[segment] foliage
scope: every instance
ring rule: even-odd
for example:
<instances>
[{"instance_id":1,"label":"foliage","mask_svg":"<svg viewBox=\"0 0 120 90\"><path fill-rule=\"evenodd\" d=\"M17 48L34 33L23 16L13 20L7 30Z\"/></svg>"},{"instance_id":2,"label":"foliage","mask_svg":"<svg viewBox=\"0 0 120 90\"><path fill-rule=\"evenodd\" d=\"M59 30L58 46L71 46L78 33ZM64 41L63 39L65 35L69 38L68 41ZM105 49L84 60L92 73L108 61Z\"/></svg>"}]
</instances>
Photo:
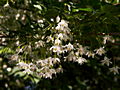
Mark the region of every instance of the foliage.
<instances>
[{"instance_id":1,"label":"foliage","mask_svg":"<svg viewBox=\"0 0 120 90\"><path fill-rule=\"evenodd\" d=\"M80 90L78 89L87 90L101 89L104 90L111 89L116 90L120 89L119 84L119 69L120 65L119 61L119 57L120 33L120 9L119 0L57 0L2 0L0 3L0 49L0 79L1 85L0 89L2 90L6 89L11 90L17 89L34 90L38 89L43 90L43 89L48 90L58 89L67 90Z\"/></svg>"}]
</instances>

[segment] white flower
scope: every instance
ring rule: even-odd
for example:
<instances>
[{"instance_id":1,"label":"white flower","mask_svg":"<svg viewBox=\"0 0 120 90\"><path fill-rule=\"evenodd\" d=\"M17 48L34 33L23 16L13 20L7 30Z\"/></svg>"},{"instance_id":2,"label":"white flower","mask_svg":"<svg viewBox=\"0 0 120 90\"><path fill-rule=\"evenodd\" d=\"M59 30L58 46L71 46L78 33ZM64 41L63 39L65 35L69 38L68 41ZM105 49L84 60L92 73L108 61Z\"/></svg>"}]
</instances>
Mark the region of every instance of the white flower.
<instances>
[{"instance_id":1,"label":"white flower","mask_svg":"<svg viewBox=\"0 0 120 90\"><path fill-rule=\"evenodd\" d=\"M79 57L77 60L77 61L79 64L83 64L84 62L88 62L87 61L85 58Z\"/></svg>"},{"instance_id":2,"label":"white flower","mask_svg":"<svg viewBox=\"0 0 120 90\"><path fill-rule=\"evenodd\" d=\"M64 20L61 20L61 23L60 21L55 29L59 31L60 32L66 33L69 34L70 33L70 29L68 27L68 22Z\"/></svg>"},{"instance_id":3,"label":"white flower","mask_svg":"<svg viewBox=\"0 0 120 90\"><path fill-rule=\"evenodd\" d=\"M30 69L26 69L22 72L29 74L33 73L32 72Z\"/></svg>"},{"instance_id":4,"label":"white flower","mask_svg":"<svg viewBox=\"0 0 120 90\"><path fill-rule=\"evenodd\" d=\"M46 61L46 66L50 66L49 67L53 66L54 62L53 64L53 58L51 57L48 58L43 61Z\"/></svg>"},{"instance_id":5,"label":"white flower","mask_svg":"<svg viewBox=\"0 0 120 90\"><path fill-rule=\"evenodd\" d=\"M29 65L23 62L20 62L17 64L20 68L25 69L29 68Z\"/></svg>"},{"instance_id":6,"label":"white flower","mask_svg":"<svg viewBox=\"0 0 120 90\"><path fill-rule=\"evenodd\" d=\"M16 19L17 21L20 16L19 12L18 15L17 13L15 17Z\"/></svg>"},{"instance_id":7,"label":"white flower","mask_svg":"<svg viewBox=\"0 0 120 90\"><path fill-rule=\"evenodd\" d=\"M55 63L60 62L60 59L59 58L53 58L53 62L52 60L53 64L57 64Z\"/></svg>"},{"instance_id":8,"label":"white flower","mask_svg":"<svg viewBox=\"0 0 120 90\"><path fill-rule=\"evenodd\" d=\"M81 44L78 49L80 55L81 55L85 54L88 50L87 51L88 47L83 47Z\"/></svg>"},{"instance_id":9,"label":"white flower","mask_svg":"<svg viewBox=\"0 0 120 90\"><path fill-rule=\"evenodd\" d=\"M54 19L53 18L49 19L53 22L54 22Z\"/></svg>"},{"instance_id":10,"label":"white flower","mask_svg":"<svg viewBox=\"0 0 120 90\"><path fill-rule=\"evenodd\" d=\"M66 41L70 39L70 38L67 34L63 34L63 40Z\"/></svg>"},{"instance_id":11,"label":"white flower","mask_svg":"<svg viewBox=\"0 0 120 90\"><path fill-rule=\"evenodd\" d=\"M67 46L66 44L65 46L67 49L69 51L75 48L73 46L70 42Z\"/></svg>"},{"instance_id":12,"label":"white flower","mask_svg":"<svg viewBox=\"0 0 120 90\"><path fill-rule=\"evenodd\" d=\"M103 39L103 44L106 44L107 41L109 41L113 43L116 41L112 38L112 36L107 35L103 37L104 41Z\"/></svg>"},{"instance_id":13,"label":"white flower","mask_svg":"<svg viewBox=\"0 0 120 90\"><path fill-rule=\"evenodd\" d=\"M58 73L63 72L63 68L61 67L60 67L56 69L57 74Z\"/></svg>"},{"instance_id":14,"label":"white flower","mask_svg":"<svg viewBox=\"0 0 120 90\"><path fill-rule=\"evenodd\" d=\"M2 42L3 42L7 39L4 38L2 38Z\"/></svg>"},{"instance_id":15,"label":"white flower","mask_svg":"<svg viewBox=\"0 0 120 90\"><path fill-rule=\"evenodd\" d=\"M9 58L12 60L18 60L19 56L16 54L13 55Z\"/></svg>"},{"instance_id":16,"label":"white flower","mask_svg":"<svg viewBox=\"0 0 120 90\"><path fill-rule=\"evenodd\" d=\"M36 21L39 23L43 23L44 22L41 18L41 20Z\"/></svg>"},{"instance_id":17,"label":"white flower","mask_svg":"<svg viewBox=\"0 0 120 90\"><path fill-rule=\"evenodd\" d=\"M104 50L104 47L100 47L101 48L94 50L97 52L95 53L101 56L107 52Z\"/></svg>"},{"instance_id":18,"label":"white flower","mask_svg":"<svg viewBox=\"0 0 120 90\"><path fill-rule=\"evenodd\" d=\"M42 66L42 67L46 65L45 60L39 60L38 62L37 60L37 65Z\"/></svg>"},{"instance_id":19,"label":"white flower","mask_svg":"<svg viewBox=\"0 0 120 90\"><path fill-rule=\"evenodd\" d=\"M113 72L115 74L113 75L119 74L118 69L120 69L118 66L113 66L115 67L110 68L110 72Z\"/></svg>"},{"instance_id":20,"label":"white flower","mask_svg":"<svg viewBox=\"0 0 120 90\"><path fill-rule=\"evenodd\" d=\"M90 57L94 58L95 55L96 54L90 51L89 51L85 54L89 57Z\"/></svg>"},{"instance_id":21,"label":"white flower","mask_svg":"<svg viewBox=\"0 0 120 90\"><path fill-rule=\"evenodd\" d=\"M62 21L58 23L58 26L68 27L68 22L64 20L60 20Z\"/></svg>"},{"instance_id":22,"label":"white flower","mask_svg":"<svg viewBox=\"0 0 120 90\"><path fill-rule=\"evenodd\" d=\"M67 57L68 61L75 61L77 57L75 55L73 51L72 52L71 51Z\"/></svg>"},{"instance_id":23,"label":"white flower","mask_svg":"<svg viewBox=\"0 0 120 90\"><path fill-rule=\"evenodd\" d=\"M40 40L41 41L35 42L35 43L36 47L35 45L36 48L43 47L45 45L44 41Z\"/></svg>"},{"instance_id":24,"label":"white flower","mask_svg":"<svg viewBox=\"0 0 120 90\"><path fill-rule=\"evenodd\" d=\"M102 65L106 64L108 67L110 63L111 65L112 63L109 58L108 59L105 55L104 60L101 61Z\"/></svg>"},{"instance_id":25,"label":"white flower","mask_svg":"<svg viewBox=\"0 0 120 90\"><path fill-rule=\"evenodd\" d=\"M75 55L78 56L79 56L79 52L76 52Z\"/></svg>"},{"instance_id":26,"label":"white flower","mask_svg":"<svg viewBox=\"0 0 120 90\"><path fill-rule=\"evenodd\" d=\"M20 41L16 41L16 42L17 47L20 43Z\"/></svg>"},{"instance_id":27,"label":"white flower","mask_svg":"<svg viewBox=\"0 0 120 90\"><path fill-rule=\"evenodd\" d=\"M56 19L57 24L60 20L60 17L58 15L56 18Z\"/></svg>"},{"instance_id":28,"label":"white flower","mask_svg":"<svg viewBox=\"0 0 120 90\"><path fill-rule=\"evenodd\" d=\"M12 70L9 66L7 69L8 73L9 72Z\"/></svg>"},{"instance_id":29,"label":"white flower","mask_svg":"<svg viewBox=\"0 0 120 90\"><path fill-rule=\"evenodd\" d=\"M62 37L64 40L64 38L63 37L65 36L69 34L70 34L70 30L68 26L68 22L64 20L61 20L55 28L59 33L63 33L65 35L61 35L64 36ZM65 37L65 39L65 41L66 39Z\"/></svg>"},{"instance_id":30,"label":"white flower","mask_svg":"<svg viewBox=\"0 0 120 90\"><path fill-rule=\"evenodd\" d=\"M60 45L61 44L61 40L57 39L55 41L55 45Z\"/></svg>"},{"instance_id":31,"label":"white flower","mask_svg":"<svg viewBox=\"0 0 120 90\"><path fill-rule=\"evenodd\" d=\"M21 19L23 22L26 18L26 15L23 15Z\"/></svg>"},{"instance_id":32,"label":"white flower","mask_svg":"<svg viewBox=\"0 0 120 90\"><path fill-rule=\"evenodd\" d=\"M57 30L61 30L61 26L59 25L55 28Z\"/></svg>"},{"instance_id":33,"label":"white flower","mask_svg":"<svg viewBox=\"0 0 120 90\"><path fill-rule=\"evenodd\" d=\"M61 32L59 35L58 33L58 39L59 37L62 41L63 38L63 34Z\"/></svg>"},{"instance_id":34,"label":"white flower","mask_svg":"<svg viewBox=\"0 0 120 90\"><path fill-rule=\"evenodd\" d=\"M35 64L31 63L29 63L29 69L33 71L34 70L37 68Z\"/></svg>"},{"instance_id":35,"label":"white flower","mask_svg":"<svg viewBox=\"0 0 120 90\"><path fill-rule=\"evenodd\" d=\"M47 37L47 43L51 41L54 41L54 39L51 35Z\"/></svg>"},{"instance_id":36,"label":"white flower","mask_svg":"<svg viewBox=\"0 0 120 90\"><path fill-rule=\"evenodd\" d=\"M55 74L56 74L56 70L55 69L51 69L47 67L44 67L41 69L42 73L40 73L41 76L45 78L49 78L52 79L52 75Z\"/></svg>"},{"instance_id":37,"label":"white flower","mask_svg":"<svg viewBox=\"0 0 120 90\"><path fill-rule=\"evenodd\" d=\"M62 51L60 46L53 46L49 49L52 50L54 52L61 53Z\"/></svg>"}]
</instances>

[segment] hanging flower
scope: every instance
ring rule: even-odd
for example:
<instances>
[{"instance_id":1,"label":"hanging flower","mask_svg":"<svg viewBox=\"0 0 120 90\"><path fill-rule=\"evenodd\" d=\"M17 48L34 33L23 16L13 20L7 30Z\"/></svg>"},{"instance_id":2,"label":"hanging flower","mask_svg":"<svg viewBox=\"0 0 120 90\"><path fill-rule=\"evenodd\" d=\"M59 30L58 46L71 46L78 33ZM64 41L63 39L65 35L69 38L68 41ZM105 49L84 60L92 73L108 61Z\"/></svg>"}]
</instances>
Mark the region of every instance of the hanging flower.
<instances>
[{"instance_id":1,"label":"hanging flower","mask_svg":"<svg viewBox=\"0 0 120 90\"><path fill-rule=\"evenodd\" d=\"M55 41L55 45L60 45L61 44L61 40L57 39Z\"/></svg>"},{"instance_id":2,"label":"hanging flower","mask_svg":"<svg viewBox=\"0 0 120 90\"><path fill-rule=\"evenodd\" d=\"M86 54L86 53L88 50L87 51L88 47L83 47L81 44L78 49L80 55Z\"/></svg>"},{"instance_id":3,"label":"hanging flower","mask_svg":"<svg viewBox=\"0 0 120 90\"><path fill-rule=\"evenodd\" d=\"M85 54L89 57L90 57L94 58L95 55L96 54L90 51L89 51Z\"/></svg>"},{"instance_id":4,"label":"hanging flower","mask_svg":"<svg viewBox=\"0 0 120 90\"><path fill-rule=\"evenodd\" d=\"M57 24L60 20L60 17L58 15L56 18L56 19Z\"/></svg>"},{"instance_id":5,"label":"hanging flower","mask_svg":"<svg viewBox=\"0 0 120 90\"><path fill-rule=\"evenodd\" d=\"M112 63L109 58L108 59L105 55L104 60L101 61L102 65L106 64L108 67L111 63L112 65Z\"/></svg>"},{"instance_id":6,"label":"hanging flower","mask_svg":"<svg viewBox=\"0 0 120 90\"><path fill-rule=\"evenodd\" d=\"M79 57L76 61L80 64L82 64L88 61L84 58L83 57Z\"/></svg>"},{"instance_id":7,"label":"hanging flower","mask_svg":"<svg viewBox=\"0 0 120 90\"><path fill-rule=\"evenodd\" d=\"M69 51L75 48L73 46L70 42L67 46L66 44L65 46L67 49L67 51Z\"/></svg>"},{"instance_id":8,"label":"hanging flower","mask_svg":"<svg viewBox=\"0 0 120 90\"><path fill-rule=\"evenodd\" d=\"M62 40L63 38L63 34L61 32L59 35L58 33L58 38Z\"/></svg>"},{"instance_id":9,"label":"hanging flower","mask_svg":"<svg viewBox=\"0 0 120 90\"><path fill-rule=\"evenodd\" d=\"M104 47L100 47L101 48L94 50L97 52L95 53L101 56L107 52L104 50Z\"/></svg>"},{"instance_id":10,"label":"hanging flower","mask_svg":"<svg viewBox=\"0 0 120 90\"><path fill-rule=\"evenodd\" d=\"M57 46L53 46L49 49L52 50L53 52L62 53L61 47L56 45Z\"/></svg>"},{"instance_id":11,"label":"hanging flower","mask_svg":"<svg viewBox=\"0 0 120 90\"><path fill-rule=\"evenodd\" d=\"M108 40L109 41L113 43L116 41L112 38L112 36L107 35L103 37L104 41L103 39L103 44L106 44Z\"/></svg>"},{"instance_id":12,"label":"hanging flower","mask_svg":"<svg viewBox=\"0 0 120 90\"><path fill-rule=\"evenodd\" d=\"M118 69L120 69L118 66L113 66L115 67L110 68L110 72L113 72L115 74L113 75L119 74Z\"/></svg>"}]
</instances>

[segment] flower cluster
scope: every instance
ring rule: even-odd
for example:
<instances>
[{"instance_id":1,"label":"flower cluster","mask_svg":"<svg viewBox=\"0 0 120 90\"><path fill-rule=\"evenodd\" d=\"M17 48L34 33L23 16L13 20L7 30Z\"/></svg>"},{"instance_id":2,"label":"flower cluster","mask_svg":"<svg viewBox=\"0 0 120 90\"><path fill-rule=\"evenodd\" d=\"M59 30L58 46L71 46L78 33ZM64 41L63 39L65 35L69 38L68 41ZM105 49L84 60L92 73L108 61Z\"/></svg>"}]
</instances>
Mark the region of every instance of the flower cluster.
<instances>
[{"instance_id":1,"label":"flower cluster","mask_svg":"<svg viewBox=\"0 0 120 90\"><path fill-rule=\"evenodd\" d=\"M57 55L58 55L65 52L70 51L74 49L73 45L70 43L69 43L65 45L63 45L63 40L65 42L71 39L73 37L70 37L70 30L68 26L68 22L64 20L61 20L60 22L60 18L59 15L56 19L57 23L58 23L56 27L55 26L55 30L50 30L55 33L54 35L50 35L48 38L47 42L48 42L52 41L53 45L50 49L52 52L57 53Z\"/></svg>"},{"instance_id":2,"label":"flower cluster","mask_svg":"<svg viewBox=\"0 0 120 90\"><path fill-rule=\"evenodd\" d=\"M55 64L59 64L60 63L60 59L58 58L54 58L51 57L47 58L43 60L39 60L34 63L36 64L32 63L19 62L17 65L19 68L25 70L23 72L27 74L35 74L40 77L47 78L52 78L52 75L58 73L58 72L62 72L62 68L60 66L56 68L53 68Z\"/></svg>"},{"instance_id":3,"label":"flower cluster","mask_svg":"<svg viewBox=\"0 0 120 90\"><path fill-rule=\"evenodd\" d=\"M62 18L62 21L58 15L56 19L57 26L50 29L50 35L42 37L41 35L41 37L46 39L46 43L45 42L43 39L39 40L35 42L35 48L40 49L41 47L46 47L46 50L49 50L44 52L49 52L51 56L45 57L45 59L38 59L31 63L26 63L21 61L16 65L25 71L22 72L29 74L35 74L39 76L39 77L48 78L52 78L52 75L56 75L55 74L63 71L62 68L60 61L61 62L61 57L63 61L69 61L76 62L81 65L88 62L89 58L94 59L100 59L101 56L104 56L104 59L99 61L102 62L99 64L105 65L109 67L112 63L111 59L110 59L105 55L107 51L106 50L105 46L103 46L93 50L88 46L84 46L77 42L76 42L73 44L71 43L73 39L70 28L68 26L68 21L63 20ZM106 44L107 41L114 42L114 41L111 36L106 36L102 38L104 39L103 41L104 43L102 44ZM117 74L119 73L118 71L119 67L115 66L111 68L110 67L110 72L114 72L112 73ZM35 37L35 38L39 39L40 38L37 34ZM43 23L44 22L40 20L39 23ZM45 46L48 46L46 44L49 44L50 47L47 47ZM28 49L31 49L31 47L28 47ZM17 58L16 56L15 60ZM57 65L58 67L55 66Z\"/></svg>"}]
</instances>

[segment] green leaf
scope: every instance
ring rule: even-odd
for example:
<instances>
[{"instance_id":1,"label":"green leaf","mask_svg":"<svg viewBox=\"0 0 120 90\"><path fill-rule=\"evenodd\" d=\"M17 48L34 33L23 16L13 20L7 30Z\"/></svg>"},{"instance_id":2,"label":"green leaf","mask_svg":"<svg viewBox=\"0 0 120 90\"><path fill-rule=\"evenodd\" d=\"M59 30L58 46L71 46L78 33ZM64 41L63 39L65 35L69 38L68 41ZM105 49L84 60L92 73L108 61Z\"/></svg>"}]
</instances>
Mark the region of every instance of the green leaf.
<instances>
[{"instance_id":1,"label":"green leaf","mask_svg":"<svg viewBox=\"0 0 120 90\"><path fill-rule=\"evenodd\" d=\"M77 12L82 11L92 12L94 10L91 8L80 8L76 9L73 9L73 12Z\"/></svg>"},{"instance_id":2,"label":"green leaf","mask_svg":"<svg viewBox=\"0 0 120 90\"><path fill-rule=\"evenodd\" d=\"M26 73L22 72L18 72L13 75L16 76L22 77L26 75Z\"/></svg>"},{"instance_id":3,"label":"green leaf","mask_svg":"<svg viewBox=\"0 0 120 90\"><path fill-rule=\"evenodd\" d=\"M8 74L11 75L19 71L20 69L17 67L15 67L13 68L11 73Z\"/></svg>"}]
</instances>

